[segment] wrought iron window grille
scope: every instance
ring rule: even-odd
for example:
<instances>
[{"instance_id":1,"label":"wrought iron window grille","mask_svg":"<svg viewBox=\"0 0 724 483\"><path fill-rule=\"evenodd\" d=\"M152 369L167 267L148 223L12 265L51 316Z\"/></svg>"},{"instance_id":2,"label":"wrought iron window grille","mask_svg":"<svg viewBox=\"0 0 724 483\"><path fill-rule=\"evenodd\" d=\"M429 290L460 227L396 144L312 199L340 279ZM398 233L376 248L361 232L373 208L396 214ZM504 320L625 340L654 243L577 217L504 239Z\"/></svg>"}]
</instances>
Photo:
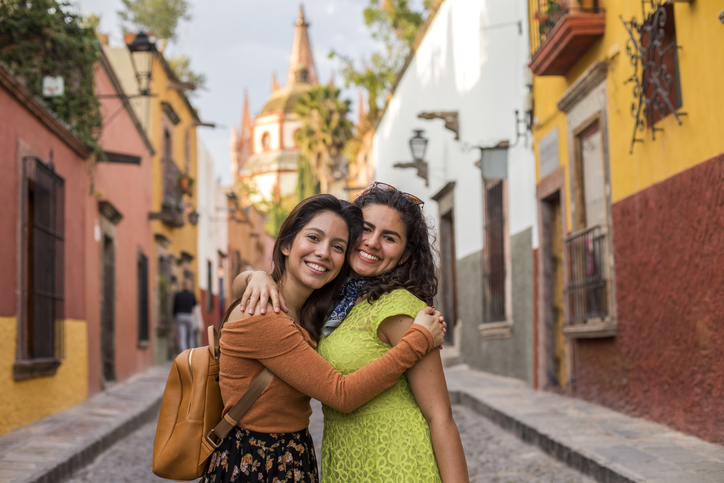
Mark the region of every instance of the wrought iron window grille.
<instances>
[{"instance_id":1,"label":"wrought iron window grille","mask_svg":"<svg viewBox=\"0 0 724 483\"><path fill-rule=\"evenodd\" d=\"M634 71L624 84L634 83L633 91L634 101L631 107L631 114L635 121L630 151L632 155L636 143L645 141L642 135L647 126L651 128L652 140L656 141L656 132L662 132L664 128L656 127L654 123L672 113L678 124L682 124L681 117L688 113L677 111L681 102L681 97L678 67L678 50L683 48L676 43L675 29L673 39L667 39L666 30L669 14L674 15L669 3L656 0L641 0L643 22L639 23L635 17L628 21L619 16L629 36L626 48L626 52ZM673 56L673 72L669 72L669 67L666 63L666 58L669 54ZM678 107L673 104L671 97L676 92Z\"/></svg>"},{"instance_id":2,"label":"wrought iron window grille","mask_svg":"<svg viewBox=\"0 0 724 483\"><path fill-rule=\"evenodd\" d=\"M496 180L485 180L484 188L485 194L485 216L484 229L485 239L484 284L485 302L484 323L506 321L506 269L505 246L505 227L504 192L504 180L498 179Z\"/></svg>"},{"instance_id":3,"label":"wrought iron window grille","mask_svg":"<svg viewBox=\"0 0 724 483\"><path fill-rule=\"evenodd\" d=\"M568 281L565 291L569 312L569 325L584 324L593 319L606 320L609 315L608 285L605 254L606 233L603 227L597 225L582 230L567 237L565 241Z\"/></svg>"},{"instance_id":4,"label":"wrought iron window grille","mask_svg":"<svg viewBox=\"0 0 724 483\"><path fill-rule=\"evenodd\" d=\"M64 202L64 180L55 170L52 159L47 163L37 157L29 156L23 158L23 189L24 193L22 231L22 290L23 322L20 328L23 342L19 359L59 362L64 356L64 309L65 301L64 278L65 268L64 251L64 221L65 217ZM16 377L22 379L31 374L27 373Z\"/></svg>"}]
</instances>

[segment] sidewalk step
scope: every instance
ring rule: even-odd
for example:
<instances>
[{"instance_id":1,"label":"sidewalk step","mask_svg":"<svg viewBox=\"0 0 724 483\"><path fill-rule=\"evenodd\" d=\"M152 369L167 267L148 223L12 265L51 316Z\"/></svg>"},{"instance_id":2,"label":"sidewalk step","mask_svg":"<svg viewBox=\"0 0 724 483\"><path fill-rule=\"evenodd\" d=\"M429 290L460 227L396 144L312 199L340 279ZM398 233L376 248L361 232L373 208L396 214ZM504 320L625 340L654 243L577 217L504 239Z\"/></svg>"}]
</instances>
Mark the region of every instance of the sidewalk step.
<instances>
[{"instance_id":1,"label":"sidewalk step","mask_svg":"<svg viewBox=\"0 0 724 483\"><path fill-rule=\"evenodd\" d=\"M472 370L463 365L445 368L452 403L467 406L531 444L539 447L552 456L600 482L715 483L724 481L724 447L703 441L655 423L627 416L588 402L547 392L535 391L520 381Z\"/></svg>"},{"instance_id":2,"label":"sidewalk step","mask_svg":"<svg viewBox=\"0 0 724 483\"><path fill-rule=\"evenodd\" d=\"M83 403L32 424L25 426L0 437L0 481L18 483L51 483L64 481L113 444L157 416L165 384L171 363L154 367L89 399Z\"/></svg>"}]
</instances>

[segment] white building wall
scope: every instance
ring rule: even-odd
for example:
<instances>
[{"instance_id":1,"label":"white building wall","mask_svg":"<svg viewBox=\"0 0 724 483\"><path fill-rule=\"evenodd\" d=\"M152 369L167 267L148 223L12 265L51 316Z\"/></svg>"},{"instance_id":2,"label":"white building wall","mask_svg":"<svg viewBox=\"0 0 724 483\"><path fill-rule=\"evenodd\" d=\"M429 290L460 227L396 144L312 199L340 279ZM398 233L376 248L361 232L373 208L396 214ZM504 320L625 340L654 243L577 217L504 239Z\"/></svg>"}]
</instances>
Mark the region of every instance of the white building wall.
<instances>
[{"instance_id":1,"label":"white building wall","mask_svg":"<svg viewBox=\"0 0 724 483\"><path fill-rule=\"evenodd\" d=\"M295 133L302 125L298 118L295 114L286 114L285 116L284 123L282 128L283 146L285 150L297 149L297 144L294 135Z\"/></svg>"},{"instance_id":2,"label":"white building wall","mask_svg":"<svg viewBox=\"0 0 724 483\"><path fill-rule=\"evenodd\" d=\"M226 224L217 222L217 200L220 189L214 177L214 160L201 140L198 140L197 145L198 152L197 157L197 197L195 210L199 213L197 246L198 266L198 287L202 290L215 295L219 293L218 278L216 270L219 265L219 259L218 252L219 246L226 246ZM212 272L211 276L212 286L208 288L208 261L211 261ZM219 228L223 225L223 230Z\"/></svg>"},{"instance_id":3,"label":"white building wall","mask_svg":"<svg viewBox=\"0 0 724 483\"><path fill-rule=\"evenodd\" d=\"M270 136L270 142L269 151L276 151L280 150L280 138L279 115L275 113L258 118L255 120L254 125L252 145L253 153L260 153L264 151L262 140L263 135L268 132Z\"/></svg>"},{"instance_id":4,"label":"white building wall","mask_svg":"<svg viewBox=\"0 0 724 483\"><path fill-rule=\"evenodd\" d=\"M461 259L482 249L483 236L482 184L480 170L474 164L480 157L476 148L464 153L463 145L493 146L504 139L515 143L516 132L514 109L524 113L527 93L525 69L528 61L527 12L525 1L465 0L446 0L441 6L394 93L374 136L372 154L377 180L389 183L401 190L413 193L426 201L424 212L437 222L437 204L430 198L449 181L455 181L456 237L456 257ZM512 235L532 227L534 249L538 244L535 191L535 167L532 149L522 138L519 145L509 151L509 224ZM393 168L393 163L412 161L409 144L413 129L423 129L429 141L425 158L429 164L429 186L410 169ZM460 141L456 141L452 132L444 128L442 120L424 120L417 117L419 113L431 111L458 111ZM519 34L518 20L523 24Z\"/></svg>"}]
</instances>

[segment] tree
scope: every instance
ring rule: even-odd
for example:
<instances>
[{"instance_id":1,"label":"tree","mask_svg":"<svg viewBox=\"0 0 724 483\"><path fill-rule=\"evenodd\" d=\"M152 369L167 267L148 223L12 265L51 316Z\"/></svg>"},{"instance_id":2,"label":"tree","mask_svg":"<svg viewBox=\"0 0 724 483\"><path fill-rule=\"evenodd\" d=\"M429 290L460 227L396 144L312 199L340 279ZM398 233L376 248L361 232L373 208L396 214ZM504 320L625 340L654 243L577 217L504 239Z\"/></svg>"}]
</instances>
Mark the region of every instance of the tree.
<instances>
[{"instance_id":1,"label":"tree","mask_svg":"<svg viewBox=\"0 0 724 483\"><path fill-rule=\"evenodd\" d=\"M297 132L296 137L301 153L310 163L310 168L314 178L319 184L322 193L329 193L329 182L336 166L341 160L344 146L352 137L352 123L347 117L350 110L350 100L339 100L340 89L325 85L312 88L296 102L295 111L303 125Z\"/></svg>"},{"instance_id":2,"label":"tree","mask_svg":"<svg viewBox=\"0 0 724 483\"><path fill-rule=\"evenodd\" d=\"M307 158L300 154L297 161L297 172L298 176L296 189L297 201L300 202L305 199L321 192L319 181L315 177L311 168L311 164Z\"/></svg>"},{"instance_id":3,"label":"tree","mask_svg":"<svg viewBox=\"0 0 724 483\"><path fill-rule=\"evenodd\" d=\"M99 56L99 43L93 28L78 15L70 3L56 0L0 0L0 62L56 115L70 126L84 143L99 153L98 140L101 132L102 120L99 101L95 94L95 66ZM63 96L43 97L42 84L44 76L63 76L65 88Z\"/></svg>"},{"instance_id":4,"label":"tree","mask_svg":"<svg viewBox=\"0 0 724 483\"><path fill-rule=\"evenodd\" d=\"M179 20L190 20L188 0L121 0L125 9L117 12L121 21L132 24L136 30L143 30L147 32L151 32L158 38L172 41L176 39L176 31Z\"/></svg>"},{"instance_id":5,"label":"tree","mask_svg":"<svg viewBox=\"0 0 724 483\"><path fill-rule=\"evenodd\" d=\"M167 60L180 82L190 85L191 90L204 89L206 84L206 76L202 73L200 74L193 71L190 67L190 59L184 55L180 55Z\"/></svg>"},{"instance_id":6,"label":"tree","mask_svg":"<svg viewBox=\"0 0 724 483\"><path fill-rule=\"evenodd\" d=\"M345 88L353 84L368 91L368 116L373 122L379 114L379 105L391 88L405 61L419 29L434 0L423 0L423 12L418 12L411 9L407 0L369 0L369 5L364 11L365 23L372 32L372 37L384 44L384 52L373 53L369 59L362 59L360 68L356 68L354 59L331 50L329 57L338 59L342 65L340 72L345 80Z\"/></svg>"}]
</instances>

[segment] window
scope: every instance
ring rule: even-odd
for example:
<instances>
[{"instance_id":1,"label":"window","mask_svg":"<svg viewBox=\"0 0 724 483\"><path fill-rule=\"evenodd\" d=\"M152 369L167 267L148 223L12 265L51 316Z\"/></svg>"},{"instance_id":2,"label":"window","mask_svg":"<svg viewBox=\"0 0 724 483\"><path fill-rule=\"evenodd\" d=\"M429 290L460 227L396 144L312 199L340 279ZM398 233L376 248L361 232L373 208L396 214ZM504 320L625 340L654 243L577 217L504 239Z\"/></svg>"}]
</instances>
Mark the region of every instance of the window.
<instances>
[{"instance_id":1,"label":"window","mask_svg":"<svg viewBox=\"0 0 724 483\"><path fill-rule=\"evenodd\" d=\"M643 87L646 99L646 116L647 126L651 127L660 120L682 107L682 100L680 84L675 21L673 4L666 4L659 8L646 19L642 31L641 44L647 51L647 62L642 62L643 74Z\"/></svg>"},{"instance_id":2,"label":"window","mask_svg":"<svg viewBox=\"0 0 724 483\"><path fill-rule=\"evenodd\" d=\"M485 212L484 235L484 261L483 265L484 285L484 316L483 320L485 323L506 321L506 251L505 194L505 179L485 179L484 184Z\"/></svg>"},{"instance_id":3,"label":"window","mask_svg":"<svg viewBox=\"0 0 724 483\"><path fill-rule=\"evenodd\" d=\"M64 282L64 179L55 172L52 163L46 164L36 157L25 157L23 162L22 237L22 301L19 328L21 344L18 349L18 360L15 365L15 379L21 379L54 374L63 356ZM30 364L22 363L30 360Z\"/></svg>"},{"instance_id":4,"label":"window","mask_svg":"<svg viewBox=\"0 0 724 483\"><path fill-rule=\"evenodd\" d=\"M137 271L138 307L138 339L139 345L143 345L149 341L149 295L148 278L149 274L148 269L148 258L142 253L138 252Z\"/></svg>"},{"instance_id":5,"label":"window","mask_svg":"<svg viewBox=\"0 0 724 483\"><path fill-rule=\"evenodd\" d=\"M605 180L603 150L603 139L598 119L576 135L574 184L576 232L566 239L565 244L568 279L566 290L569 313L569 323L574 325L585 323L592 319L603 320L608 317L608 274L606 261L607 205L605 193Z\"/></svg>"},{"instance_id":6,"label":"window","mask_svg":"<svg viewBox=\"0 0 724 483\"><path fill-rule=\"evenodd\" d=\"M263 149L264 151L268 151L271 147L271 137L269 133L265 132L262 136L261 140Z\"/></svg>"}]
</instances>

